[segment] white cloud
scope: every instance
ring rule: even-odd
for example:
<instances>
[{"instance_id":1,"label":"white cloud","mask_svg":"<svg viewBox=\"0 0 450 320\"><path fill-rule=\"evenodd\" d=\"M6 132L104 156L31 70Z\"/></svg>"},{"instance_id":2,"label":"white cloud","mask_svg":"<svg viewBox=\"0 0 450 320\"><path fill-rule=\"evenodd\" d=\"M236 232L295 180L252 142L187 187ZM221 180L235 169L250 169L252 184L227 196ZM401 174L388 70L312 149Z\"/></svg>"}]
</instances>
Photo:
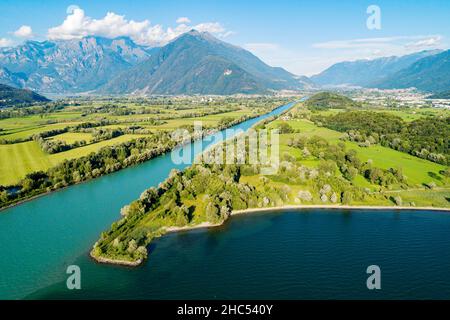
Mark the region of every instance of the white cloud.
<instances>
[{"instance_id":1,"label":"white cloud","mask_svg":"<svg viewBox=\"0 0 450 320\"><path fill-rule=\"evenodd\" d=\"M187 18L183 18L183 23L179 24L174 28L168 27L166 30L161 24L152 25L149 20L138 21L128 20L123 16L109 11L104 18L98 19L91 18L85 14L84 10L76 6L70 6L67 11L68 15L62 24L48 30L48 38L52 40L63 40L76 39L91 35L102 36L112 38L120 36L128 36L138 43L145 45L161 45L166 43L178 36L192 29L209 32L219 37L227 37L230 33L219 22L207 22L196 25L188 25Z\"/></svg>"},{"instance_id":2,"label":"white cloud","mask_svg":"<svg viewBox=\"0 0 450 320\"><path fill-rule=\"evenodd\" d=\"M429 49L435 47L439 47L442 43L442 36L438 35L436 36L432 36L410 43L409 43L405 46L408 48L419 50Z\"/></svg>"},{"instance_id":3,"label":"white cloud","mask_svg":"<svg viewBox=\"0 0 450 320\"><path fill-rule=\"evenodd\" d=\"M13 32L13 34L17 37L26 38L30 38L33 36L33 32L31 27L27 25L22 25L20 28Z\"/></svg>"},{"instance_id":4,"label":"white cloud","mask_svg":"<svg viewBox=\"0 0 450 320\"><path fill-rule=\"evenodd\" d=\"M439 45L442 37L438 35L433 35L429 36L411 36L395 37L373 38L369 38L346 40L339 40L323 42L313 44L313 48L326 49L361 49L382 48L383 46L390 45L404 47L408 45L410 41L415 40L417 45L424 44L428 44L426 46Z\"/></svg>"},{"instance_id":5,"label":"white cloud","mask_svg":"<svg viewBox=\"0 0 450 320\"><path fill-rule=\"evenodd\" d=\"M75 11L73 10L80 9L80 7L76 5L69 5L66 10L67 15L68 14L71 14Z\"/></svg>"},{"instance_id":6,"label":"white cloud","mask_svg":"<svg viewBox=\"0 0 450 320\"><path fill-rule=\"evenodd\" d=\"M13 41L9 39L5 38L0 38L0 47L8 47L13 45Z\"/></svg>"},{"instance_id":7,"label":"white cloud","mask_svg":"<svg viewBox=\"0 0 450 320\"><path fill-rule=\"evenodd\" d=\"M179 17L176 21L177 24L187 24L191 23L191 20L187 17Z\"/></svg>"},{"instance_id":8,"label":"white cloud","mask_svg":"<svg viewBox=\"0 0 450 320\"><path fill-rule=\"evenodd\" d=\"M417 35L413 36L400 36L356 39L346 40L339 40L317 43L312 45L318 63L317 67L321 66L315 73L319 72L335 63L343 61L351 61L363 59L372 59L390 56L400 56L409 54L423 50L438 49L444 49L448 46L444 43L442 35Z\"/></svg>"},{"instance_id":9,"label":"white cloud","mask_svg":"<svg viewBox=\"0 0 450 320\"><path fill-rule=\"evenodd\" d=\"M395 55L399 56L423 50L436 49L444 49L446 46L441 35L420 36L405 36L389 37L367 38L347 40L338 40L312 44L311 47L295 48L297 49L288 48L276 43L249 43L244 45L244 48L250 51L270 65L275 66L280 66L295 74L309 76L320 72L336 63L344 61L352 61L362 59L371 59Z\"/></svg>"}]
</instances>

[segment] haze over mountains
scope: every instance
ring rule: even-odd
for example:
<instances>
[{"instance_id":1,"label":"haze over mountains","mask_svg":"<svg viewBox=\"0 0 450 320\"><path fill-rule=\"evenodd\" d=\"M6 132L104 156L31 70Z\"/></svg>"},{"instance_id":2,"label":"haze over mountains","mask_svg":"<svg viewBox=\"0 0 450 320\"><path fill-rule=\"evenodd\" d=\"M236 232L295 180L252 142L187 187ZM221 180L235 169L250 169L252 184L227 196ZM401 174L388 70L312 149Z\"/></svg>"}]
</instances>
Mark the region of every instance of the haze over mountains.
<instances>
[{"instance_id":1,"label":"haze over mountains","mask_svg":"<svg viewBox=\"0 0 450 320\"><path fill-rule=\"evenodd\" d=\"M387 89L415 87L423 91L436 92L448 90L450 86L450 51L424 51L400 57L393 57L337 63L321 73L310 78L294 75L282 68L270 67L250 52L219 40L208 33L192 30L175 39L161 48L152 48L136 44L130 38L124 37L112 39L90 36L80 39L62 41L28 41L16 47L0 49L0 83L19 88L28 88L44 94L72 94L83 93L106 94L153 94L166 95L189 94L213 94L224 95L240 93L251 94L269 93L280 90L297 90L314 88L322 86L341 86L345 85Z\"/></svg>"},{"instance_id":2,"label":"haze over mountains","mask_svg":"<svg viewBox=\"0 0 450 320\"><path fill-rule=\"evenodd\" d=\"M311 77L312 81L320 85L325 86L347 85L371 88L392 89L401 89L414 87L422 91L436 92L446 90L450 87L450 50L444 51L432 50L430 51L423 51L399 57L385 57L372 60L361 60L350 62L343 62L335 64L321 73Z\"/></svg>"}]
</instances>

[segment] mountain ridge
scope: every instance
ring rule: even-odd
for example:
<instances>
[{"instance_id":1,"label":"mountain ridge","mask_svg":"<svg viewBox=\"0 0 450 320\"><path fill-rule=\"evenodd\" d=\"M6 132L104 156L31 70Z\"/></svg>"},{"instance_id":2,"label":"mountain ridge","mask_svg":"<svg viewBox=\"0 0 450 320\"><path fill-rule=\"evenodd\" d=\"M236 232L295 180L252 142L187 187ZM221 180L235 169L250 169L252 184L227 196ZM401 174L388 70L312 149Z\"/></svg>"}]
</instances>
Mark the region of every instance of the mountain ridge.
<instances>
[{"instance_id":1,"label":"mountain ridge","mask_svg":"<svg viewBox=\"0 0 450 320\"><path fill-rule=\"evenodd\" d=\"M207 94L264 93L272 90L297 89L307 84L304 79L296 79L296 76L281 68L270 67L251 53L242 48L221 41L208 33L200 33L194 29L176 38L163 47L154 55L147 60L122 73L99 90L102 93L114 92L119 93L169 94Z\"/></svg>"},{"instance_id":2,"label":"mountain ridge","mask_svg":"<svg viewBox=\"0 0 450 320\"><path fill-rule=\"evenodd\" d=\"M365 59L353 61L344 61L335 64L318 74L311 77L310 79L314 82L322 86L333 85L349 85L365 87L370 87L376 83L380 83L385 79L391 76L401 70L408 67L419 60L428 56L437 54L442 51L436 50L426 50L402 56L397 56L383 57L375 59Z\"/></svg>"},{"instance_id":3,"label":"mountain ridge","mask_svg":"<svg viewBox=\"0 0 450 320\"><path fill-rule=\"evenodd\" d=\"M107 82L107 78L112 73L117 73L144 60L151 55L151 49L137 45L131 39L124 37L112 39L100 37L89 36L81 39L50 41L27 41L23 44L16 47L0 49L0 67L9 71L0 76L0 82L9 83L21 87L26 87L40 92L57 93L74 93L92 90ZM20 81L11 80L11 75L21 74Z\"/></svg>"},{"instance_id":4,"label":"mountain ridge","mask_svg":"<svg viewBox=\"0 0 450 320\"><path fill-rule=\"evenodd\" d=\"M36 102L46 102L51 101L45 97L30 90L26 89L20 89L9 86L4 84L0 84L0 107L11 106L22 104L30 104Z\"/></svg>"},{"instance_id":5,"label":"mountain ridge","mask_svg":"<svg viewBox=\"0 0 450 320\"><path fill-rule=\"evenodd\" d=\"M221 94L248 93L264 93L280 90L295 90L314 85L305 77L298 77L279 67L270 67L253 54L240 47L221 41L208 33L192 30L177 37L163 47L151 48L135 44L130 38L122 37L112 39L92 36L71 40L45 41L28 41L17 47L0 49L0 82L19 87L25 87L38 91L51 94L91 93L112 94L136 93L147 94Z\"/></svg>"}]
</instances>

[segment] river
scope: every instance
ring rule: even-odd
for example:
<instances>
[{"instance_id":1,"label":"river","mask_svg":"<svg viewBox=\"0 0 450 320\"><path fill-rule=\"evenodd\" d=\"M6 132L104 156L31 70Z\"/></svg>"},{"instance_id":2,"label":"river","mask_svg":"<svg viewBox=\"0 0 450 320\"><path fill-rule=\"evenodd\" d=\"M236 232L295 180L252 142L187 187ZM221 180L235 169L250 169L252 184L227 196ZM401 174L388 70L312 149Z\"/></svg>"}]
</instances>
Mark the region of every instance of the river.
<instances>
[{"instance_id":1,"label":"river","mask_svg":"<svg viewBox=\"0 0 450 320\"><path fill-rule=\"evenodd\" d=\"M152 186L156 186L167 178L171 170L186 168L185 164L175 165L168 153L136 166L83 183L24 203L0 212L0 299L20 299L40 289L62 281L67 277L66 272L67 266L72 264L81 257L86 257L88 252L103 230L108 229L112 222L120 218L119 212L123 206L138 198L142 191ZM258 122L271 116L280 114L293 106L295 101L273 110L269 113L246 121L233 127L235 129L247 130ZM191 148L193 158L195 154L196 146L207 146L212 143L206 138L183 147L184 149ZM234 134L230 131L223 130L224 137L229 138Z\"/></svg>"}]
</instances>

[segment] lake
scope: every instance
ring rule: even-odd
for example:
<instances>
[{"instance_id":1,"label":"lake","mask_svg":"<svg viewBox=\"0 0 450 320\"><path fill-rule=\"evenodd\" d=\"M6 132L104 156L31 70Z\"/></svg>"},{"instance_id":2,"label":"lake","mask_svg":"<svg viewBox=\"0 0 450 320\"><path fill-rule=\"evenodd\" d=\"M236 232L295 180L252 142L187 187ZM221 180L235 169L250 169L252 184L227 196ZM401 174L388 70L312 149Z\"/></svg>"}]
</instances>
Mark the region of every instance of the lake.
<instances>
[{"instance_id":1,"label":"lake","mask_svg":"<svg viewBox=\"0 0 450 320\"><path fill-rule=\"evenodd\" d=\"M329 209L302 209L298 211L255 213L233 217L223 226L213 229L205 229L166 235L153 243L148 261L137 269L97 264L88 259L87 252L74 261L81 269L81 290L70 291L62 281L32 294L28 298L43 299L277 299L450 299L450 213L422 211L335 210ZM366 286L367 275L366 270L369 265L378 265L381 270L381 290L368 290Z\"/></svg>"}]
</instances>

